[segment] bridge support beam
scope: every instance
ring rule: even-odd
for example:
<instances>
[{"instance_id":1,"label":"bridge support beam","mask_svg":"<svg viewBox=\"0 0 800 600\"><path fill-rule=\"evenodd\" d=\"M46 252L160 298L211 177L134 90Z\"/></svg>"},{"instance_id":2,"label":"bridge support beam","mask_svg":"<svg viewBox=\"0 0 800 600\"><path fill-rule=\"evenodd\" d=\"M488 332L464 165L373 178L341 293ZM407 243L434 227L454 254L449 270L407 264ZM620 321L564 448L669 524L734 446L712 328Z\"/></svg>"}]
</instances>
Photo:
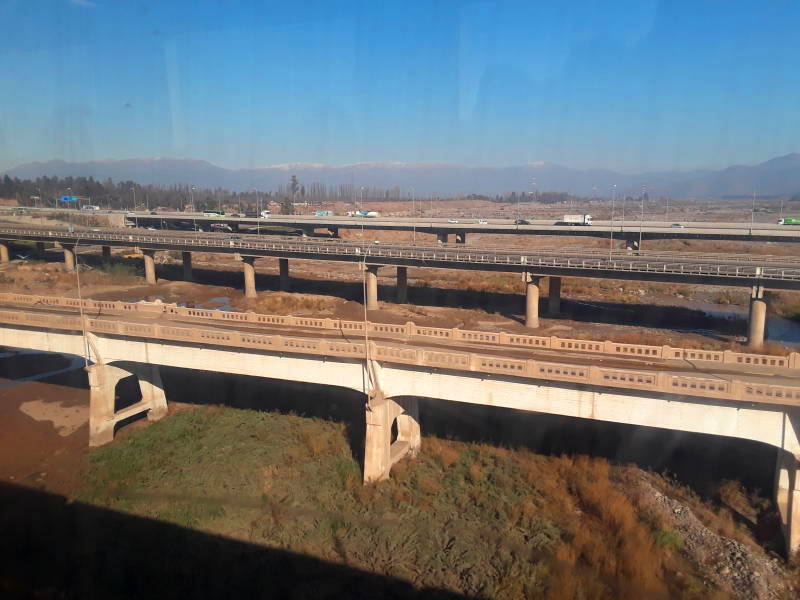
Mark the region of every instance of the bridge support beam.
<instances>
[{"instance_id":1,"label":"bridge support beam","mask_svg":"<svg viewBox=\"0 0 800 600\"><path fill-rule=\"evenodd\" d=\"M407 303L407 292L408 288L407 283L407 267L403 266L398 266L397 269L396 296L396 300L398 304L403 304Z\"/></svg>"},{"instance_id":2,"label":"bridge support beam","mask_svg":"<svg viewBox=\"0 0 800 600\"><path fill-rule=\"evenodd\" d=\"M279 289L282 291L290 291L291 287L291 283L289 267L289 258L278 258L279 266Z\"/></svg>"},{"instance_id":3,"label":"bridge support beam","mask_svg":"<svg viewBox=\"0 0 800 600\"><path fill-rule=\"evenodd\" d=\"M437 235L437 242L442 244L446 244L448 241L448 233L446 232L437 232L436 237Z\"/></svg>"},{"instance_id":4,"label":"bridge support beam","mask_svg":"<svg viewBox=\"0 0 800 600\"><path fill-rule=\"evenodd\" d=\"M147 285L155 285L157 281L156 276L155 263L154 258L155 254L155 250L143 250L143 255L145 271L145 277Z\"/></svg>"},{"instance_id":5,"label":"bridge support beam","mask_svg":"<svg viewBox=\"0 0 800 600\"><path fill-rule=\"evenodd\" d=\"M765 336L766 310L766 302L763 297L765 289L761 286L753 286L751 292L748 333L748 346L753 349L758 349L762 347L764 342Z\"/></svg>"},{"instance_id":6,"label":"bridge support beam","mask_svg":"<svg viewBox=\"0 0 800 600\"><path fill-rule=\"evenodd\" d=\"M64 261L65 265L65 269L70 272L75 271L75 254L74 247L63 246Z\"/></svg>"},{"instance_id":7,"label":"bridge support beam","mask_svg":"<svg viewBox=\"0 0 800 600\"><path fill-rule=\"evenodd\" d=\"M459 244L466 244L467 233L465 232L458 232L460 233L456 233L456 243Z\"/></svg>"},{"instance_id":8,"label":"bridge support beam","mask_svg":"<svg viewBox=\"0 0 800 600\"><path fill-rule=\"evenodd\" d=\"M379 308L378 301L378 273L379 265L364 265L366 285L365 286L365 292L366 296L364 300L367 310L376 310Z\"/></svg>"},{"instance_id":9,"label":"bridge support beam","mask_svg":"<svg viewBox=\"0 0 800 600\"><path fill-rule=\"evenodd\" d=\"M561 277L550 276L548 279L549 284L548 301L548 316L557 316L560 314L561 302Z\"/></svg>"},{"instance_id":10,"label":"bridge support beam","mask_svg":"<svg viewBox=\"0 0 800 600\"><path fill-rule=\"evenodd\" d=\"M191 282L193 279L192 254L190 251L182 251L183 275L184 281Z\"/></svg>"},{"instance_id":11,"label":"bridge support beam","mask_svg":"<svg viewBox=\"0 0 800 600\"><path fill-rule=\"evenodd\" d=\"M10 262L9 253L9 249L7 244L3 243L4 244L0 244L0 263L4 264Z\"/></svg>"},{"instance_id":12,"label":"bridge support beam","mask_svg":"<svg viewBox=\"0 0 800 600\"><path fill-rule=\"evenodd\" d=\"M101 252L102 262L103 266L108 267L111 261L111 246L101 246Z\"/></svg>"},{"instance_id":13,"label":"bridge support beam","mask_svg":"<svg viewBox=\"0 0 800 600\"><path fill-rule=\"evenodd\" d=\"M539 328L539 301L540 293L539 286L541 277L525 272L523 275L523 281L526 286L526 303L525 326L531 328Z\"/></svg>"},{"instance_id":14,"label":"bridge support beam","mask_svg":"<svg viewBox=\"0 0 800 600\"><path fill-rule=\"evenodd\" d=\"M256 298L255 271L254 265L255 257L249 256L243 256L242 260L244 280L244 293L246 298Z\"/></svg>"},{"instance_id":15,"label":"bridge support beam","mask_svg":"<svg viewBox=\"0 0 800 600\"><path fill-rule=\"evenodd\" d=\"M36 242L36 253L38 256L43 258L45 255L45 243L43 242Z\"/></svg>"},{"instance_id":16,"label":"bridge support beam","mask_svg":"<svg viewBox=\"0 0 800 600\"><path fill-rule=\"evenodd\" d=\"M414 457L418 454L421 443L419 419L418 399L409 397L397 398L385 398L381 393L371 399L366 408L366 429L364 467L364 482L369 483L388 479L392 465L406 456ZM397 439L392 441L392 425L396 422L397 428Z\"/></svg>"},{"instance_id":17,"label":"bridge support beam","mask_svg":"<svg viewBox=\"0 0 800 600\"><path fill-rule=\"evenodd\" d=\"M167 415L167 405L158 365L146 364L138 365L129 370L120 367L99 363L87 367L90 390L90 408L89 421L90 429L89 446L100 446L112 441L114 436L114 428L117 422L146 411L149 420L157 420ZM137 376L142 400L119 411L115 410L116 391L117 383L131 375Z\"/></svg>"}]
</instances>

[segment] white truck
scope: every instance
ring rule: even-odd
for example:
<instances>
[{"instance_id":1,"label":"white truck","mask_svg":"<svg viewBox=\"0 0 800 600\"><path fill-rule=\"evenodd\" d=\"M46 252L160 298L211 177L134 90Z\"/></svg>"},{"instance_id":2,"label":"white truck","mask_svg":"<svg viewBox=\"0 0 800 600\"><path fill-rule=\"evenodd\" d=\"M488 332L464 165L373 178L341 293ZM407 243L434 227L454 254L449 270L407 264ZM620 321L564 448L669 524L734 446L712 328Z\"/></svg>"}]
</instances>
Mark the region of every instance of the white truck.
<instances>
[{"instance_id":1,"label":"white truck","mask_svg":"<svg viewBox=\"0 0 800 600\"><path fill-rule=\"evenodd\" d=\"M557 223L558 225L579 226L588 226L592 225L592 216L588 214L574 214L570 215L564 215L563 219Z\"/></svg>"}]
</instances>

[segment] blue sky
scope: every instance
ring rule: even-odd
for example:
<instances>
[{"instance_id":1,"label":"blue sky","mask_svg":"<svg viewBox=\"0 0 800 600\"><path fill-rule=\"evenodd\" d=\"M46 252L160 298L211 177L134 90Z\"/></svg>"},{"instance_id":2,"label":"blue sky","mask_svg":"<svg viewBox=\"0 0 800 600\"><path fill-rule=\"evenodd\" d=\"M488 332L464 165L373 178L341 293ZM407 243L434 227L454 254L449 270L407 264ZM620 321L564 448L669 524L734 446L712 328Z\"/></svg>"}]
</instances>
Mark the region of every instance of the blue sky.
<instances>
[{"instance_id":1,"label":"blue sky","mask_svg":"<svg viewBox=\"0 0 800 600\"><path fill-rule=\"evenodd\" d=\"M574 167L640 171L751 163L800 149L800 44L797 37L800 2L711 0L545 2L527 1L348 1L288 2L217 0L170 1L68 0L0 0L0 21L6 25L0 51L0 169L33 160L63 159L72 161L162 156L204 159L225 167L249 167L291 162L342 163L389 161L512 165L544 160Z\"/></svg>"}]
</instances>

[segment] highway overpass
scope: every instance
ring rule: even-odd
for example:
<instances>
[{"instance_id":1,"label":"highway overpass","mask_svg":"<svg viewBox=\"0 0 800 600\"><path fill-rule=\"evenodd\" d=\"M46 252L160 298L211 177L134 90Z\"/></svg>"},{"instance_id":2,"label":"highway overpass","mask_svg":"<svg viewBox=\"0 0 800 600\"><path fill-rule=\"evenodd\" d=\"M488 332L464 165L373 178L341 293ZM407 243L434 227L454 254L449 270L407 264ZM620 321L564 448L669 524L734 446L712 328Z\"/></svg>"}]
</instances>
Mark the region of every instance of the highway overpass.
<instances>
[{"instance_id":1,"label":"highway overpass","mask_svg":"<svg viewBox=\"0 0 800 600\"><path fill-rule=\"evenodd\" d=\"M191 279L191 253L199 251L232 254L242 260L246 297L256 296L254 261L257 257L275 257L279 259L282 286L288 287L289 259L301 259L358 263L365 271L367 308L372 311L378 307L377 273L380 268L390 266L397 267L398 301L406 302L408 267L460 269L520 273L526 288L526 326L538 327L539 286L542 276L551 276L549 308L557 314L560 304L560 278L564 276L742 287L751 288L751 302L749 338L752 347L759 347L763 342L766 307L763 295L765 289L800 290L800 258L763 255L635 251L605 251L592 248L477 248L455 245L430 245L377 244L331 239L324 240L212 234L191 232L103 229L0 227L0 241L26 240L39 243L52 242L62 246L68 268L74 268L74 252L77 245L102 246L104 256L109 257L112 247L136 247L143 251L147 283L156 284L154 253L158 250L182 251L185 278ZM0 263L9 261L8 245L0 243Z\"/></svg>"},{"instance_id":2,"label":"highway overpass","mask_svg":"<svg viewBox=\"0 0 800 600\"><path fill-rule=\"evenodd\" d=\"M146 309L131 309L123 316L103 313L122 303L98 303L89 306L92 316L42 306L39 310L0 309L0 345L84 356L90 364L90 444L110 443L119 422L143 412L155 420L167 415L167 400L161 382L159 366L170 366L238 374L344 387L364 393L366 427L364 478L366 482L388 478L393 463L417 453L421 443L417 397L422 397L742 438L773 445L777 454L774 491L789 551L800 549L800 382L796 368L775 369L761 365L732 366L662 360L632 354L624 364L613 364L619 357L597 354L589 365L566 351L560 360L547 359L537 353L474 340L468 348L443 347L441 343L417 339L368 341L362 332L341 330L325 337L301 325L276 333L269 322L263 328L231 319L224 323L199 316L191 322L177 322L160 307L148 318ZM116 384L132 373L139 379L142 401L119 411L114 410ZM393 425L398 433L392 441Z\"/></svg>"},{"instance_id":3,"label":"highway overpass","mask_svg":"<svg viewBox=\"0 0 800 600\"><path fill-rule=\"evenodd\" d=\"M112 216L126 220L131 226L191 230L199 228L208 232L212 224L227 224L236 230L260 227L284 227L310 236L319 231L337 238L340 230L386 231L403 231L434 235L444 244L452 238L458 243L466 243L468 234L495 234L610 238L612 234L615 239L631 248L638 247L639 240L680 239L691 240L800 243L800 226L784 226L774 223L736 222L671 221L636 220L632 219L609 221L595 220L591 226L570 226L553 219L530 219L528 225L516 225L512 219L483 218L419 218L397 217L361 218L341 216L322 217L295 215L271 215L268 219L239 217L228 214L222 217L207 217L203 213L165 212L154 214L150 212L100 211L98 216ZM58 211L73 214L96 214L64 209L25 209L33 214ZM6 208L5 214L13 214L13 209Z\"/></svg>"}]
</instances>

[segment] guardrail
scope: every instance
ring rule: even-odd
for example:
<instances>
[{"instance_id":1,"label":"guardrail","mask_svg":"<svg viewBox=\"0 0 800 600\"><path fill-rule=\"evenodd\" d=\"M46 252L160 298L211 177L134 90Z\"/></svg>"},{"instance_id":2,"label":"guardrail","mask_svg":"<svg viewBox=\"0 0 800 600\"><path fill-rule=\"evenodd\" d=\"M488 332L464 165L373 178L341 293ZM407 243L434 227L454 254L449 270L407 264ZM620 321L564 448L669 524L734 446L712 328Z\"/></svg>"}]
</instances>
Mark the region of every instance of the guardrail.
<instances>
[{"instance_id":1,"label":"guardrail","mask_svg":"<svg viewBox=\"0 0 800 600\"><path fill-rule=\"evenodd\" d=\"M760 384L737 380L726 380L716 377L678 375L667 372L589 366L530 359L514 359L473 353L390 345L373 341L369 343L370 358L384 362L436 369L494 374L540 380L555 381L738 401L796 405L800 403L800 386ZM193 343L226 348L244 348L286 353L355 359L365 359L367 348L364 341L348 341L291 337L234 330L226 331L104 320L86 317L0 310L0 323L80 332L84 330L99 334L122 335L138 338Z\"/></svg>"},{"instance_id":2,"label":"guardrail","mask_svg":"<svg viewBox=\"0 0 800 600\"><path fill-rule=\"evenodd\" d=\"M143 316L161 316L191 321L208 321L292 327L343 331L349 333L367 333L403 339L419 338L431 340L446 340L526 348L561 350L571 352L628 357L709 362L723 364L768 367L791 370L800 369L800 353L792 352L787 356L696 349L602 341L562 338L554 336L536 336L520 334L419 326L410 321L403 325L324 318L269 315L251 312L237 312L185 307L165 303L106 301L9 293L0 293L0 302L31 306L48 306L81 309L92 314L137 314Z\"/></svg>"},{"instance_id":3,"label":"guardrail","mask_svg":"<svg viewBox=\"0 0 800 600\"><path fill-rule=\"evenodd\" d=\"M712 277L735 281L736 279L796 282L800 281L800 266L770 266L766 264L738 264L719 254L717 263L691 259L691 254L684 254L685 260L679 262L651 257L644 252L632 253L621 251L599 254L565 250L540 252L536 249L518 248L511 250L482 250L459 245L438 247L363 244L334 242L246 239L215 235L166 235L104 231L61 231L54 229L0 228L0 239L50 239L66 243L112 242L118 245L150 247L156 246L165 249L223 249L227 252L268 252L280 254L298 254L311 258L329 256L351 261L390 260L394 259L436 263L456 267L464 264L502 266L512 270L562 269L567 272L585 271L650 274L667 276Z\"/></svg>"}]
</instances>

